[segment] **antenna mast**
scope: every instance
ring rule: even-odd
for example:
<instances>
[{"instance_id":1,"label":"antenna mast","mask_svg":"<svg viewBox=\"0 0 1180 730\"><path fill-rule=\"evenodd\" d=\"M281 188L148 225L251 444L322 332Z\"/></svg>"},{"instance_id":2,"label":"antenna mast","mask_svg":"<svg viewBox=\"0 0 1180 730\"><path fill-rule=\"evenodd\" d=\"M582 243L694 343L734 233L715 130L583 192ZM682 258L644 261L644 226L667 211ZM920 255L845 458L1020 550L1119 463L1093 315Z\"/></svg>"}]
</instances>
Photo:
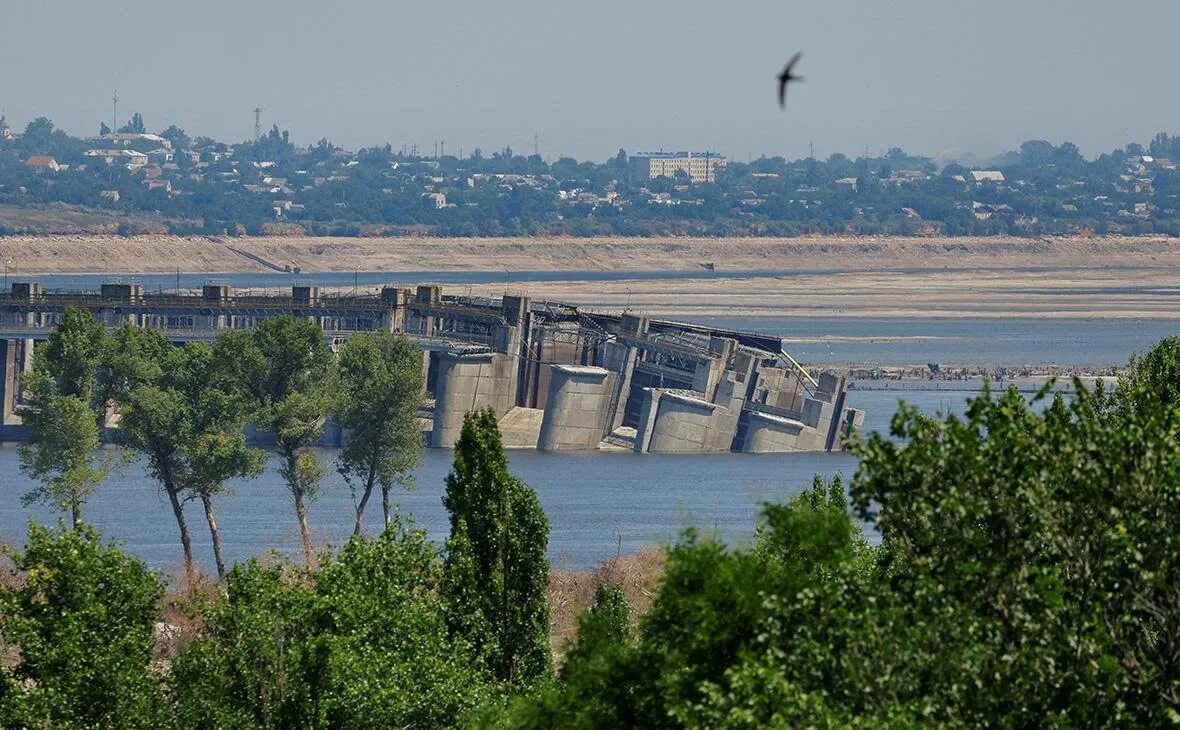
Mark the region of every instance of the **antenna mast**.
<instances>
[{"instance_id":1,"label":"antenna mast","mask_svg":"<svg viewBox=\"0 0 1180 730\"><path fill-rule=\"evenodd\" d=\"M253 110L255 115L254 134L254 142L258 142L261 137L261 119L262 107L257 107Z\"/></svg>"}]
</instances>

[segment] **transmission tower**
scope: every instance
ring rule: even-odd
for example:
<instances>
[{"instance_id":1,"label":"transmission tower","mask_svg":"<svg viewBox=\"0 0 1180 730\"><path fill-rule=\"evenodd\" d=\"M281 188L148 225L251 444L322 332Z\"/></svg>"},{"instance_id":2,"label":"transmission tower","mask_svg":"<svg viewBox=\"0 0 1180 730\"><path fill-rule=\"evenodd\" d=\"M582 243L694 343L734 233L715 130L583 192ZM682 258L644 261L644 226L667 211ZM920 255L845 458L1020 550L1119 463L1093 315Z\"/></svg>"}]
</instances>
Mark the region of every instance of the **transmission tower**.
<instances>
[{"instance_id":1,"label":"transmission tower","mask_svg":"<svg viewBox=\"0 0 1180 730\"><path fill-rule=\"evenodd\" d=\"M253 110L255 115L254 134L254 142L258 142L261 137L261 119L262 107L257 107Z\"/></svg>"},{"instance_id":2,"label":"transmission tower","mask_svg":"<svg viewBox=\"0 0 1180 730\"><path fill-rule=\"evenodd\" d=\"M113 98L113 107L112 126L111 128L112 132L116 132L118 128L117 121L117 107L118 101L117 90L115 90Z\"/></svg>"}]
</instances>

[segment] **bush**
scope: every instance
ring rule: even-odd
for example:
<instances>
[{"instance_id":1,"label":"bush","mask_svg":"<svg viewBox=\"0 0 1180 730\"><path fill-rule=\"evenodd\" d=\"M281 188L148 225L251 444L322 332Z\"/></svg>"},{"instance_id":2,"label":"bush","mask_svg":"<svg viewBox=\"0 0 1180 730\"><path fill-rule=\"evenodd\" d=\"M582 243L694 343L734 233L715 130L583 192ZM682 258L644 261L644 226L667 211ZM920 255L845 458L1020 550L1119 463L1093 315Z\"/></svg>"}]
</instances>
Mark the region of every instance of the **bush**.
<instances>
[{"instance_id":1,"label":"bush","mask_svg":"<svg viewBox=\"0 0 1180 730\"><path fill-rule=\"evenodd\" d=\"M162 695L148 667L153 655L153 630L164 585L161 577L113 545L103 546L95 529L82 523L73 531L60 526L55 530L30 523L27 548L13 556L14 566L24 574L24 582L0 590L0 615L4 616L3 640L20 648L20 657L14 668L3 675L0 723L5 727L99 727L156 728L164 723Z\"/></svg>"}]
</instances>

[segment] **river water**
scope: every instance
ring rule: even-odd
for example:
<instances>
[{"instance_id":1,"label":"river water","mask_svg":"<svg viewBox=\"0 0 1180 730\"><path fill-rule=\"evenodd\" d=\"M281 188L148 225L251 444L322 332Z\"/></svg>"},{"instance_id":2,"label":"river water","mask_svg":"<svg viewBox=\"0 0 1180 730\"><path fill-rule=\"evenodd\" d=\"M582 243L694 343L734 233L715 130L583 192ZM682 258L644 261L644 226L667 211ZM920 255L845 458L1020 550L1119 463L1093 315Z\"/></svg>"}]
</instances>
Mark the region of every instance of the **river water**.
<instances>
[{"instance_id":1,"label":"river water","mask_svg":"<svg viewBox=\"0 0 1180 730\"><path fill-rule=\"evenodd\" d=\"M771 455L718 454L665 455L622 453L549 453L523 450L509 452L510 470L535 489L551 523L550 556L556 567L586 568L618 554L668 543L689 525L738 545L750 539L762 503L786 500L809 485L815 475L853 477L857 464L851 455L819 453ZM95 491L83 515L107 537L117 538L152 566L175 574L180 568L180 548L170 507L138 463L117 471ZM293 507L273 464L256 480L231 483L232 492L218 500L218 519L228 560L243 560L275 549L293 556L299 544ZM452 457L451 450L426 449L415 475L415 490L395 492L395 501L439 544L450 529L441 500ZM0 475L4 476L0 506L0 539L21 543L29 518L44 522L57 520L57 514L44 506L21 507L20 496L34 485L19 472L16 446L0 446ZM926 411L961 411L969 393L853 391L850 404L867 410L866 429L886 430L900 395ZM310 521L317 540L324 544L339 544L351 534L353 499L339 475L332 470L324 483L323 497L312 508ZM212 551L199 503L187 509L197 557L204 569L213 572ZM370 505L367 526L380 525L380 503ZM335 457L335 450L320 451L326 461Z\"/></svg>"}]
</instances>

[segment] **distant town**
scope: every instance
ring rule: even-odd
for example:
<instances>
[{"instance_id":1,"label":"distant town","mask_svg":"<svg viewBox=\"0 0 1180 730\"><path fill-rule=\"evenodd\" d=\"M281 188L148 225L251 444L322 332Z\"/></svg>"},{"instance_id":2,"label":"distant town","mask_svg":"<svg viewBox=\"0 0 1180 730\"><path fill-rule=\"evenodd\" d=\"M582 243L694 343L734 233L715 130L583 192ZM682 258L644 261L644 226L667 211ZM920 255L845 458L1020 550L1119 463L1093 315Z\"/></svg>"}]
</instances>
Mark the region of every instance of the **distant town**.
<instances>
[{"instance_id":1,"label":"distant town","mask_svg":"<svg viewBox=\"0 0 1180 730\"><path fill-rule=\"evenodd\" d=\"M876 157L834 154L826 159L766 157L740 162L712 152L619 152L603 162L524 155L510 149L422 155L414 148L373 147L350 151L325 139L303 148L275 125L246 142L228 143L189 134L174 124L154 134L137 113L117 130L103 124L92 137L73 137L42 116L15 130L0 116L0 235L75 233L211 235L452 236L791 236L825 234L934 236L1180 234L1180 138L1161 133L1146 146L1135 143L1088 160L1071 144L1030 141L981 165L944 164L894 148Z\"/></svg>"}]
</instances>

